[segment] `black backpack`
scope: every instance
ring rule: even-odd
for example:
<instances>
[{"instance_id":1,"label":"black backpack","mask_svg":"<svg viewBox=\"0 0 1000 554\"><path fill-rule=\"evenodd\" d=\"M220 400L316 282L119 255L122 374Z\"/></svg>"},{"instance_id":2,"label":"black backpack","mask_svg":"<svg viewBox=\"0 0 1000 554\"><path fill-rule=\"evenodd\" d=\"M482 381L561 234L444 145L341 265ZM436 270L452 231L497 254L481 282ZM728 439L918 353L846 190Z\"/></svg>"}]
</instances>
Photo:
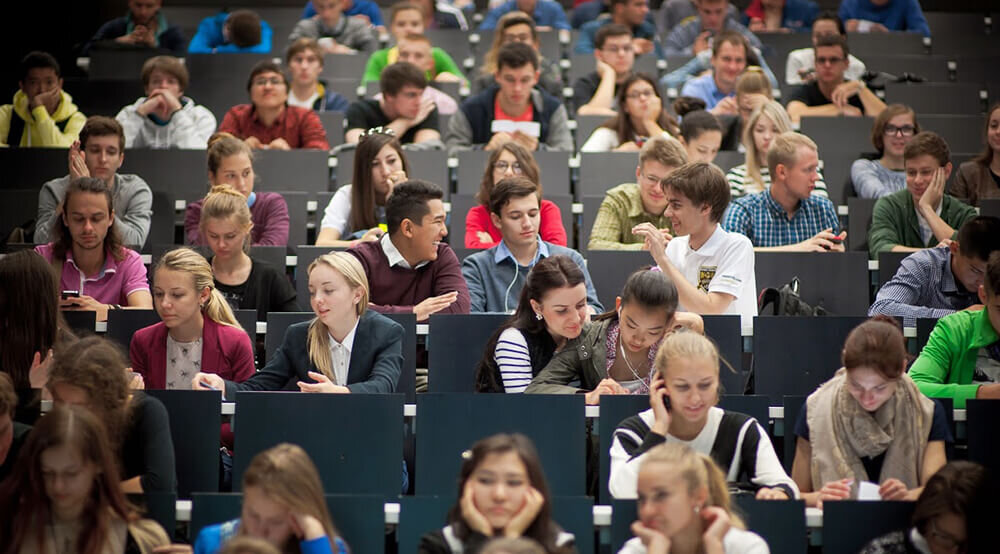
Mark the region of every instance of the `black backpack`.
<instances>
[{"instance_id":1,"label":"black backpack","mask_svg":"<svg viewBox=\"0 0 1000 554\"><path fill-rule=\"evenodd\" d=\"M830 315L830 312L821 306L813 307L802 300L799 295L800 282L798 277L794 277L789 283L778 288L767 288L761 291L758 301L758 315L797 316L817 316ZM772 306L770 314L766 311L768 306Z\"/></svg>"}]
</instances>

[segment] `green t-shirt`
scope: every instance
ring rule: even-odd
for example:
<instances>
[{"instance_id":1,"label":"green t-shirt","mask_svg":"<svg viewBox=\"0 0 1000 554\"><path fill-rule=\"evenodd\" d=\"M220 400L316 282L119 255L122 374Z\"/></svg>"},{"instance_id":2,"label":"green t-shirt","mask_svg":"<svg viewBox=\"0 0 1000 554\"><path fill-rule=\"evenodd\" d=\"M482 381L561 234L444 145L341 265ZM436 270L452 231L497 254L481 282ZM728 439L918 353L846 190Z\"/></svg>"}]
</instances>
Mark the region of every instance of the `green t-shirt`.
<instances>
[{"instance_id":1,"label":"green t-shirt","mask_svg":"<svg viewBox=\"0 0 1000 554\"><path fill-rule=\"evenodd\" d=\"M398 57L398 48L394 47L378 50L371 54L366 66L363 78L363 83L379 81L382 70L388 65L397 61ZM450 73L460 77L464 80L464 76L449 54L440 48L432 46L432 55L434 62L434 71L426 73L428 81L432 81L437 74L444 73Z\"/></svg>"}]
</instances>

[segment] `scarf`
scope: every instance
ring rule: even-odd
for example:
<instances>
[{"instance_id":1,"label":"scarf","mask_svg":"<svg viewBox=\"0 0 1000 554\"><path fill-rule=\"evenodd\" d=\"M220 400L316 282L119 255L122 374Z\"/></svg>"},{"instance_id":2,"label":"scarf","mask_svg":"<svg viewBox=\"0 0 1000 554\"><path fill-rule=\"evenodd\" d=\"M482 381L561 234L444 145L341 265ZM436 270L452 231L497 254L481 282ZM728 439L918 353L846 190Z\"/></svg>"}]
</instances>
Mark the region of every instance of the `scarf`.
<instances>
[{"instance_id":1,"label":"scarf","mask_svg":"<svg viewBox=\"0 0 1000 554\"><path fill-rule=\"evenodd\" d=\"M861 458L885 455L878 483L890 478L900 479L911 490L919 485L924 452L932 423L934 407L933 401L922 395L910 377L905 374L900 377L893 395L873 413L865 411L847 390L845 368L840 368L832 379L820 386L807 400L807 415L812 450L811 475L813 490L819 490L825 483L844 478L854 478L856 482L872 479L865 471Z\"/></svg>"}]
</instances>

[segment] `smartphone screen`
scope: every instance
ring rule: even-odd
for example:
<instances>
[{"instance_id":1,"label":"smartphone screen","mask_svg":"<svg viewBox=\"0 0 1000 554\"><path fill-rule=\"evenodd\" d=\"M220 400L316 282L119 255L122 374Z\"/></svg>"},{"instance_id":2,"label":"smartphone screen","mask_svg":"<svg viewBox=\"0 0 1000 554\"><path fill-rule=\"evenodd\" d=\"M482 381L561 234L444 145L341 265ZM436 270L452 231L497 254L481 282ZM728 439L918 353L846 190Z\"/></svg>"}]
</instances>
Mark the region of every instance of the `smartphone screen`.
<instances>
[{"instance_id":1,"label":"smartphone screen","mask_svg":"<svg viewBox=\"0 0 1000 554\"><path fill-rule=\"evenodd\" d=\"M79 298L80 296L79 291L73 290L64 290L60 293L63 300L70 298Z\"/></svg>"}]
</instances>

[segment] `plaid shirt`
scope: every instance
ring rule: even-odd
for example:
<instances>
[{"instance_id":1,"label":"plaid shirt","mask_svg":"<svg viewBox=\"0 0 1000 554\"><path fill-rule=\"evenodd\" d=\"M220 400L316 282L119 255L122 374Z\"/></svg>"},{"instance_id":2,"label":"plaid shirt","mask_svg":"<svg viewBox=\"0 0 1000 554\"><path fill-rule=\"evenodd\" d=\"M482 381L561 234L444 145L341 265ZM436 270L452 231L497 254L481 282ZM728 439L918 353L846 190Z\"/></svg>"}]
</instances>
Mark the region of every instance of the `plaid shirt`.
<instances>
[{"instance_id":1,"label":"plaid shirt","mask_svg":"<svg viewBox=\"0 0 1000 554\"><path fill-rule=\"evenodd\" d=\"M798 243L808 239L826 229L832 229L834 234L839 233L839 220L833 204L828 198L812 196L800 201L799 206L790 219L785 210L773 197L768 190L733 200L723 218L722 225L725 230L743 234L749 238L755 247L775 247Z\"/></svg>"},{"instance_id":2,"label":"plaid shirt","mask_svg":"<svg viewBox=\"0 0 1000 554\"><path fill-rule=\"evenodd\" d=\"M642 250L645 238L632 234L632 228L641 223L648 222L660 229L671 229L670 220L661 214L657 216L645 212L641 199L639 185L632 183L626 183L608 190L595 218L588 247L593 250Z\"/></svg>"},{"instance_id":3,"label":"plaid shirt","mask_svg":"<svg viewBox=\"0 0 1000 554\"><path fill-rule=\"evenodd\" d=\"M869 311L869 315L883 314L896 317L902 317L906 326L914 326L917 318L940 318L978 303L977 293L967 291L956 282L951 267L951 253L949 249L941 247L921 250L903 259L894 277L883 285Z\"/></svg>"}]
</instances>

